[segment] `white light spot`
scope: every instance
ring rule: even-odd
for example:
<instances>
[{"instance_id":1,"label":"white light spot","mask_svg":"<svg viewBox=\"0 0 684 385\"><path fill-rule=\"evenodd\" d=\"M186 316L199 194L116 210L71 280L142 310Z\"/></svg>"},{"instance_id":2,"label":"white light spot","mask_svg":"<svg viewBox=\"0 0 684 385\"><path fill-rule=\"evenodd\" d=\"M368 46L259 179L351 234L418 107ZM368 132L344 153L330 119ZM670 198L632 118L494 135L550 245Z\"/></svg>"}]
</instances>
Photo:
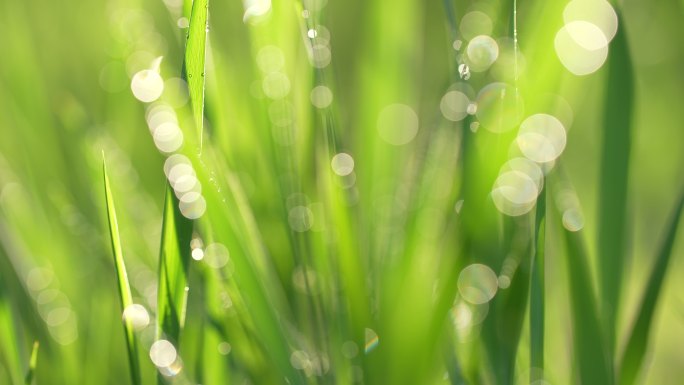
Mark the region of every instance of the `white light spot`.
<instances>
[{"instance_id":1,"label":"white light spot","mask_svg":"<svg viewBox=\"0 0 684 385\"><path fill-rule=\"evenodd\" d=\"M460 30L463 37L467 40L472 39L479 35L491 35L493 28L493 24L491 18L486 14L480 11L472 11L463 16L460 23Z\"/></svg>"},{"instance_id":2,"label":"white light spot","mask_svg":"<svg viewBox=\"0 0 684 385\"><path fill-rule=\"evenodd\" d=\"M462 270L459 275L458 282L458 289L461 296L464 300L472 304L481 304L489 302L496 294L498 287L498 282L497 277L493 270L487 266L482 264L471 264Z\"/></svg>"},{"instance_id":3,"label":"white light spot","mask_svg":"<svg viewBox=\"0 0 684 385\"><path fill-rule=\"evenodd\" d=\"M126 307L123 312L122 318L124 322L130 322L134 330L138 331L143 329L148 326L150 321L150 317L145 307L139 304L133 304Z\"/></svg>"},{"instance_id":4,"label":"white light spot","mask_svg":"<svg viewBox=\"0 0 684 385\"><path fill-rule=\"evenodd\" d=\"M448 91L442 98L440 104L440 109L443 115L447 120L454 121L459 121L464 119L467 115L468 108L470 101L467 95L459 91Z\"/></svg>"},{"instance_id":5,"label":"white light spot","mask_svg":"<svg viewBox=\"0 0 684 385\"><path fill-rule=\"evenodd\" d=\"M599 69L606 61L608 54L608 41L602 31L595 25L586 21L574 21L565 25L556 35L554 43L556 53L559 59L565 68L572 73L579 76L591 74Z\"/></svg>"},{"instance_id":6,"label":"white light spot","mask_svg":"<svg viewBox=\"0 0 684 385\"><path fill-rule=\"evenodd\" d=\"M184 174L179 177L173 182L172 187L174 190L175 195L179 198L189 192L194 192L201 193L202 189L199 181L195 175L191 174Z\"/></svg>"},{"instance_id":7,"label":"white light spot","mask_svg":"<svg viewBox=\"0 0 684 385\"><path fill-rule=\"evenodd\" d=\"M307 32L307 36L312 39L316 37L317 37L317 31L314 29L309 29Z\"/></svg>"},{"instance_id":8,"label":"white light spot","mask_svg":"<svg viewBox=\"0 0 684 385\"><path fill-rule=\"evenodd\" d=\"M312 46L309 58L312 66L316 68L323 68L327 67L330 63L332 58L330 48L325 44L316 44Z\"/></svg>"},{"instance_id":9,"label":"white light spot","mask_svg":"<svg viewBox=\"0 0 684 385\"><path fill-rule=\"evenodd\" d=\"M204 251L204 260L210 267L217 268L221 268L227 265L230 259L230 255L229 251L226 246L220 243L212 243L207 246Z\"/></svg>"},{"instance_id":10,"label":"white light spot","mask_svg":"<svg viewBox=\"0 0 684 385\"><path fill-rule=\"evenodd\" d=\"M266 15L271 9L271 0L243 0L245 11L243 18L243 22L247 22L256 21L262 16Z\"/></svg>"},{"instance_id":11,"label":"white light spot","mask_svg":"<svg viewBox=\"0 0 684 385\"><path fill-rule=\"evenodd\" d=\"M204 213L206 209L206 202L204 198L200 193L196 192L190 192L180 197L179 207L181 214L185 217L189 219L197 219L201 217Z\"/></svg>"},{"instance_id":12,"label":"white light spot","mask_svg":"<svg viewBox=\"0 0 684 385\"><path fill-rule=\"evenodd\" d=\"M569 231L575 232L581 230L584 226L584 218L580 210L575 208L571 208L563 212L562 221L564 227Z\"/></svg>"},{"instance_id":13,"label":"white light spot","mask_svg":"<svg viewBox=\"0 0 684 385\"><path fill-rule=\"evenodd\" d=\"M500 174L495 183L491 194L494 204L501 213L511 216L517 216L522 215L530 211L535 204L539 193L536 182L528 175L521 171L510 171Z\"/></svg>"},{"instance_id":14,"label":"white light spot","mask_svg":"<svg viewBox=\"0 0 684 385\"><path fill-rule=\"evenodd\" d=\"M136 99L142 102L148 103L157 100L162 94L164 87L164 81L156 70L150 69L146 69L136 73L131 80L131 89Z\"/></svg>"},{"instance_id":15,"label":"white light spot","mask_svg":"<svg viewBox=\"0 0 684 385\"><path fill-rule=\"evenodd\" d=\"M180 17L177 21L177 26L182 29L190 27L189 26L189 20L185 17Z\"/></svg>"},{"instance_id":16,"label":"white light spot","mask_svg":"<svg viewBox=\"0 0 684 385\"><path fill-rule=\"evenodd\" d=\"M288 77L284 74L280 72L274 72L267 75L264 79L262 85L263 90L265 95L271 99L276 100L281 99L285 97L289 94L291 85Z\"/></svg>"},{"instance_id":17,"label":"white light spot","mask_svg":"<svg viewBox=\"0 0 684 385\"><path fill-rule=\"evenodd\" d=\"M603 32L608 41L612 40L616 34L618 27L618 17L614 9L609 2L601 0L573 0L568 3L565 8L563 14L564 23L568 24L574 21L586 21L595 25Z\"/></svg>"},{"instance_id":18,"label":"white light spot","mask_svg":"<svg viewBox=\"0 0 684 385\"><path fill-rule=\"evenodd\" d=\"M516 141L522 153L529 159L536 162L541 163L549 162L555 160L563 151L566 145L566 132L561 122L553 116L546 114L536 114L529 117L522 122Z\"/></svg>"},{"instance_id":19,"label":"white light spot","mask_svg":"<svg viewBox=\"0 0 684 385\"><path fill-rule=\"evenodd\" d=\"M310 99L312 104L317 108L321 109L326 108L332 103L333 99L333 95L331 90L325 86L321 85L313 88L310 95Z\"/></svg>"},{"instance_id":20,"label":"white light spot","mask_svg":"<svg viewBox=\"0 0 684 385\"><path fill-rule=\"evenodd\" d=\"M261 70L263 72L267 74L277 72L282 70L284 66L285 62L284 56L282 50L277 47L272 45L268 45L260 49L257 55L257 64Z\"/></svg>"},{"instance_id":21,"label":"white light spot","mask_svg":"<svg viewBox=\"0 0 684 385\"><path fill-rule=\"evenodd\" d=\"M183 135L177 124L172 122L167 122L159 125L154 132L153 135L154 142L159 151L166 153L170 153L179 150L183 143Z\"/></svg>"},{"instance_id":22,"label":"white light spot","mask_svg":"<svg viewBox=\"0 0 684 385\"><path fill-rule=\"evenodd\" d=\"M404 145L412 141L416 135L418 131L419 122L418 117L412 108L403 104L391 104L383 109L378 116L377 127L380 137L390 144L397 146Z\"/></svg>"},{"instance_id":23,"label":"white light spot","mask_svg":"<svg viewBox=\"0 0 684 385\"><path fill-rule=\"evenodd\" d=\"M288 219L290 226L294 231L299 232L304 232L308 230L312 227L314 218L313 217L313 213L308 207L304 206L296 206L289 210Z\"/></svg>"},{"instance_id":24,"label":"white light spot","mask_svg":"<svg viewBox=\"0 0 684 385\"><path fill-rule=\"evenodd\" d=\"M331 166L334 173L340 176L345 176L350 174L353 172L355 163L353 157L346 153L338 153L332 158L331 162Z\"/></svg>"},{"instance_id":25,"label":"white light spot","mask_svg":"<svg viewBox=\"0 0 684 385\"><path fill-rule=\"evenodd\" d=\"M505 83L491 83L483 88L479 93L477 97L477 108L476 115L481 125L489 131L496 133L506 132L517 126L523 116L524 107L523 100L514 87Z\"/></svg>"},{"instance_id":26,"label":"white light spot","mask_svg":"<svg viewBox=\"0 0 684 385\"><path fill-rule=\"evenodd\" d=\"M342 352L343 356L349 359L351 359L357 356L359 351L358 346L355 342L351 341L347 341L342 344Z\"/></svg>"},{"instance_id":27,"label":"white light spot","mask_svg":"<svg viewBox=\"0 0 684 385\"><path fill-rule=\"evenodd\" d=\"M152 344L149 354L150 357L155 366L159 368L164 368L169 367L176 361L177 357L177 353L176 349L173 344L166 340L158 340Z\"/></svg>"},{"instance_id":28,"label":"white light spot","mask_svg":"<svg viewBox=\"0 0 684 385\"><path fill-rule=\"evenodd\" d=\"M150 131L154 136L154 133L159 126L165 123L177 124L177 117L175 112L172 107L166 104L162 103L157 103L150 105L146 112L146 118Z\"/></svg>"},{"instance_id":29,"label":"white light spot","mask_svg":"<svg viewBox=\"0 0 684 385\"><path fill-rule=\"evenodd\" d=\"M224 342L219 343L217 347L218 351L221 355L227 355L231 352L232 348L232 347L229 343L224 341Z\"/></svg>"},{"instance_id":30,"label":"white light spot","mask_svg":"<svg viewBox=\"0 0 684 385\"><path fill-rule=\"evenodd\" d=\"M191 250L191 255L194 260L199 261L203 259L204 257L204 251L200 248L195 248Z\"/></svg>"},{"instance_id":31,"label":"white light spot","mask_svg":"<svg viewBox=\"0 0 684 385\"><path fill-rule=\"evenodd\" d=\"M470 41L466 50L466 55L467 63L471 71L478 72L482 72L488 69L496 60L499 54L499 50L497 42L489 36L485 35L481 35L474 38Z\"/></svg>"}]
</instances>

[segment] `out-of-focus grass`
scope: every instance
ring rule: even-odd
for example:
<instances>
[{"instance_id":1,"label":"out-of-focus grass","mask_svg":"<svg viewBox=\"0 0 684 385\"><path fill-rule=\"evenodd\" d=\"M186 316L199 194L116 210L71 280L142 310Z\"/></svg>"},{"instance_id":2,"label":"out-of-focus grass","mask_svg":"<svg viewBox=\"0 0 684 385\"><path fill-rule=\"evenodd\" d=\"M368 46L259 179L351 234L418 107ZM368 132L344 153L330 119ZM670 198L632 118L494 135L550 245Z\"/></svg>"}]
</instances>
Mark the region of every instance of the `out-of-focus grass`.
<instances>
[{"instance_id":1,"label":"out-of-focus grass","mask_svg":"<svg viewBox=\"0 0 684 385\"><path fill-rule=\"evenodd\" d=\"M492 37L512 37L513 2L330 1L276 1L263 17L259 1L69 2L1 2L0 25L5 32L0 67L0 324L0 382L21 383L29 366L31 342L41 340L40 358L35 369L36 383L121 383L140 358L135 384L153 382L149 348L162 338L175 348L158 350L152 361L174 358L172 364L158 368L161 383L333 384L527 384L542 379L550 383L614 384L617 370L625 378L663 384L681 376L672 344L682 340L676 311L678 235L673 224L657 263L639 257L654 248L672 196L678 187L684 135L678 128L682 53L681 8L677 2L625 2L607 66L585 78L569 74L554 53L554 36L563 23L563 3L539 1L520 2L517 14L519 62L505 62L503 41L499 67L461 80L459 64L469 39L463 37L462 19L474 9L490 17ZM549 164L536 208L518 217L503 216L492 201L492 187L506 161L522 155L515 144L518 124L529 114L569 112L567 149L559 160L577 191ZM440 99L454 83L463 83L470 99L492 82L508 82L516 92L515 107L525 108L510 132L490 133L481 113L453 123L440 114ZM152 108L165 103L183 133L183 147L172 152L187 157L207 208L198 220L184 218L180 187L164 180L163 163L171 154L157 151L148 129ZM147 106L131 97L130 78L161 55L162 99ZM494 282L493 297L478 305L467 301L459 277L464 268L476 265L490 268L472 286ZM116 197L121 245L112 260L106 218L112 195ZM399 129L416 119L417 133L405 144L389 143L382 122ZM131 304L144 305L150 326L136 317L120 326L122 309ZM106 152L112 186L103 200L100 152ZM353 172L343 176L332 159L339 152L354 158ZM576 234L577 221L563 225L567 210L582 210L584 230ZM311 97L315 87L326 87L334 98L328 104ZM120 284L124 256L131 289L117 288L117 270ZM561 94L569 106L559 110L548 94ZM188 94L172 92L179 79L188 82ZM127 354L125 341L140 341ZM460 51L453 48L454 39L464 40Z\"/></svg>"}]
</instances>

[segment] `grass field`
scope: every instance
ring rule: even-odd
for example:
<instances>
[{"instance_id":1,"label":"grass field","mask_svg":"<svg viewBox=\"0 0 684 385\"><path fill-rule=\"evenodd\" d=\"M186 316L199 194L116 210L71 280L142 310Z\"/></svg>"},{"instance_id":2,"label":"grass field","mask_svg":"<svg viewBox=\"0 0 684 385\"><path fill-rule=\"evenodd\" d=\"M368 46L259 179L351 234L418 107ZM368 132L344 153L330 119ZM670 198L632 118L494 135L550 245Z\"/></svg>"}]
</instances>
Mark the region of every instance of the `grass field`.
<instances>
[{"instance_id":1,"label":"grass field","mask_svg":"<svg viewBox=\"0 0 684 385\"><path fill-rule=\"evenodd\" d=\"M678 385L684 374L680 349L684 341L683 231L680 219L684 204L684 74L684 1L352 0L164 0L22 1L0 0L0 259L0 384L263 384Z\"/></svg>"}]
</instances>

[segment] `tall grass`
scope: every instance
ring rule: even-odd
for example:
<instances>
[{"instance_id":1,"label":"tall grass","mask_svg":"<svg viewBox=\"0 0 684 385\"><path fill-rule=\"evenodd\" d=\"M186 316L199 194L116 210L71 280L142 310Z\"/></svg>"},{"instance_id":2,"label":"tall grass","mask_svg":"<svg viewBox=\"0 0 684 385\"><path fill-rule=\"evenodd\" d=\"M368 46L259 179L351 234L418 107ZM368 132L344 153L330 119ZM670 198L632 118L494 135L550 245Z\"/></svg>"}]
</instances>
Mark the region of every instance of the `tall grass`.
<instances>
[{"instance_id":1,"label":"tall grass","mask_svg":"<svg viewBox=\"0 0 684 385\"><path fill-rule=\"evenodd\" d=\"M557 50L566 4L540 1L423 2L418 0L326 2L322 0L217 2L201 1L125 2L50 5L6 1L0 7L0 25L9 32L0 77L0 265L0 383L205 384L666 384L682 372L668 363L677 359L676 294L682 197L669 207L679 183L682 133L675 129L681 111L670 109L681 90L669 90L649 68L660 65L675 84L681 55L643 57L652 40L680 44L681 26L675 16L662 22L661 40L639 34L651 17L638 13L638 4L615 4L618 32L607 48L607 64L581 77ZM562 140L549 127L525 137L535 114L551 114L561 126ZM654 140L665 141L660 154L649 151ZM659 6L675 15L679 6L669 2ZM482 67L492 50L496 44L496 60ZM43 28L65 31L61 36L44 32ZM641 255L658 247L653 260Z\"/></svg>"}]
</instances>

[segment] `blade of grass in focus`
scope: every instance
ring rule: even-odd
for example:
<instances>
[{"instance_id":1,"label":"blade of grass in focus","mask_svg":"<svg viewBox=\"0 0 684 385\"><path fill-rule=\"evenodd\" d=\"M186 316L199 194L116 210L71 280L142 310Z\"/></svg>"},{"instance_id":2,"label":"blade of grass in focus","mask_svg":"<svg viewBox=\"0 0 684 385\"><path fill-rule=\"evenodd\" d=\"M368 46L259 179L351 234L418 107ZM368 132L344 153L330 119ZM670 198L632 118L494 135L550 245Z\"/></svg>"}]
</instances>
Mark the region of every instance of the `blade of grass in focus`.
<instances>
[{"instance_id":1,"label":"blade of grass in focus","mask_svg":"<svg viewBox=\"0 0 684 385\"><path fill-rule=\"evenodd\" d=\"M14 383L19 383L19 371L21 367L21 360L16 337L18 333L12 314L9 301L9 297L6 296L4 287L0 286L0 336L3 342L0 346L0 358L7 369L9 378Z\"/></svg>"},{"instance_id":2,"label":"blade of grass in focus","mask_svg":"<svg viewBox=\"0 0 684 385\"><path fill-rule=\"evenodd\" d=\"M162 237L160 249L159 274L157 309L157 338L165 337L171 339L175 344L179 343L180 335L184 324L187 301L187 286L188 268L190 257L190 240L192 232L192 222L181 215L178 206L178 202L171 188L167 185L162 227Z\"/></svg>"},{"instance_id":3,"label":"blade of grass in focus","mask_svg":"<svg viewBox=\"0 0 684 385\"><path fill-rule=\"evenodd\" d=\"M567 252L566 258L569 276L570 290L570 302L572 311L573 337L575 359L579 368L580 384L612 384L612 377L604 342L600 319L597 312L596 299L588 264L588 259L581 231L573 232L563 228Z\"/></svg>"},{"instance_id":4,"label":"blade of grass in focus","mask_svg":"<svg viewBox=\"0 0 684 385\"><path fill-rule=\"evenodd\" d=\"M648 345L652 322L656 307L668 266L670 261L680 219L684 206L684 191L675 206L670 222L665 229L666 234L656 258L655 265L651 273L638 310L638 315L630 334L625 351L620 362L620 375L619 380L621 385L630 385L634 383L641 367Z\"/></svg>"},{"instance_id":5,"label":"blade of grass in focus","mask_svg":"<svg viewBox=\"0 0 684 385\"><path fill-rule=\"evenodd\" d=\"M103 167L105 198L112 249L116 270L120 301L122 311L134 303L133 301L122 252L118 225L113 198L107 173L106 163L103 158ZM137 355L137 339L134 333L132 322L130 319L124 319L123 323L126 340L132 383L135 385L141 384L141 377L140 368Z\"/></svg>"},{"instance_id":6,"label":"blade of grass in focus","mask_svg":"<svg viewBox=\"0 0 684 385\"><path fill-rule=\"evenodd\" d=\"M182 75L187 82L191 105L194 118L195 127L198 133L200 151L202 144L203 118L204 105L205 75L205 51L208 28L207 20L208 14L208 0L195 0L192 5L192 10L191 14L183 67Z\"/></svg>"},{"instance_id":7,"label":"blade of grass in focus","mask_svg":"<svg viewBox=\"0 0 684 385\"><path fill-rule=\"evenodd\" d=\"M25 385L31 385L33 381L35 370L37 366L38 353L39 347L39 341L34 341L32 352L30 358L28 371L25 378Z\"/></svg>"},{"instance_id":8,"label":"blade of grass in focus","mask_svg":"<svg viewBox=\"0 0 684 385\"><path fill-rule=\"evenodd\" d=\"M532 267L530 295L530 368L538 369L543 371L544 365L544 333L545 329L544 320L545 304L544 297L545 273L544 275L546 207L546 188L542 188L542 190L537 201L536 211L535 232L535 249ZM532 384L538 378L530 378ZM531 376L534 374L531 369Z\"/></svg>"},{"instance_id":9,"label":"blade of grass in focus","mask_svg":"<svg viewBox=\"0 0 684 385\"><path fill-rule=\"evenodd\" d=\"M600 280L600 306L602 310L608 353L613 356L615 341L616 319L618 315L623 271L626 259L628 179L631 142L633 99L633 72L624 28L621 24L611 45L608 62L604 110L598 209L598 268Z\"/></svg>"}]
</instances>

